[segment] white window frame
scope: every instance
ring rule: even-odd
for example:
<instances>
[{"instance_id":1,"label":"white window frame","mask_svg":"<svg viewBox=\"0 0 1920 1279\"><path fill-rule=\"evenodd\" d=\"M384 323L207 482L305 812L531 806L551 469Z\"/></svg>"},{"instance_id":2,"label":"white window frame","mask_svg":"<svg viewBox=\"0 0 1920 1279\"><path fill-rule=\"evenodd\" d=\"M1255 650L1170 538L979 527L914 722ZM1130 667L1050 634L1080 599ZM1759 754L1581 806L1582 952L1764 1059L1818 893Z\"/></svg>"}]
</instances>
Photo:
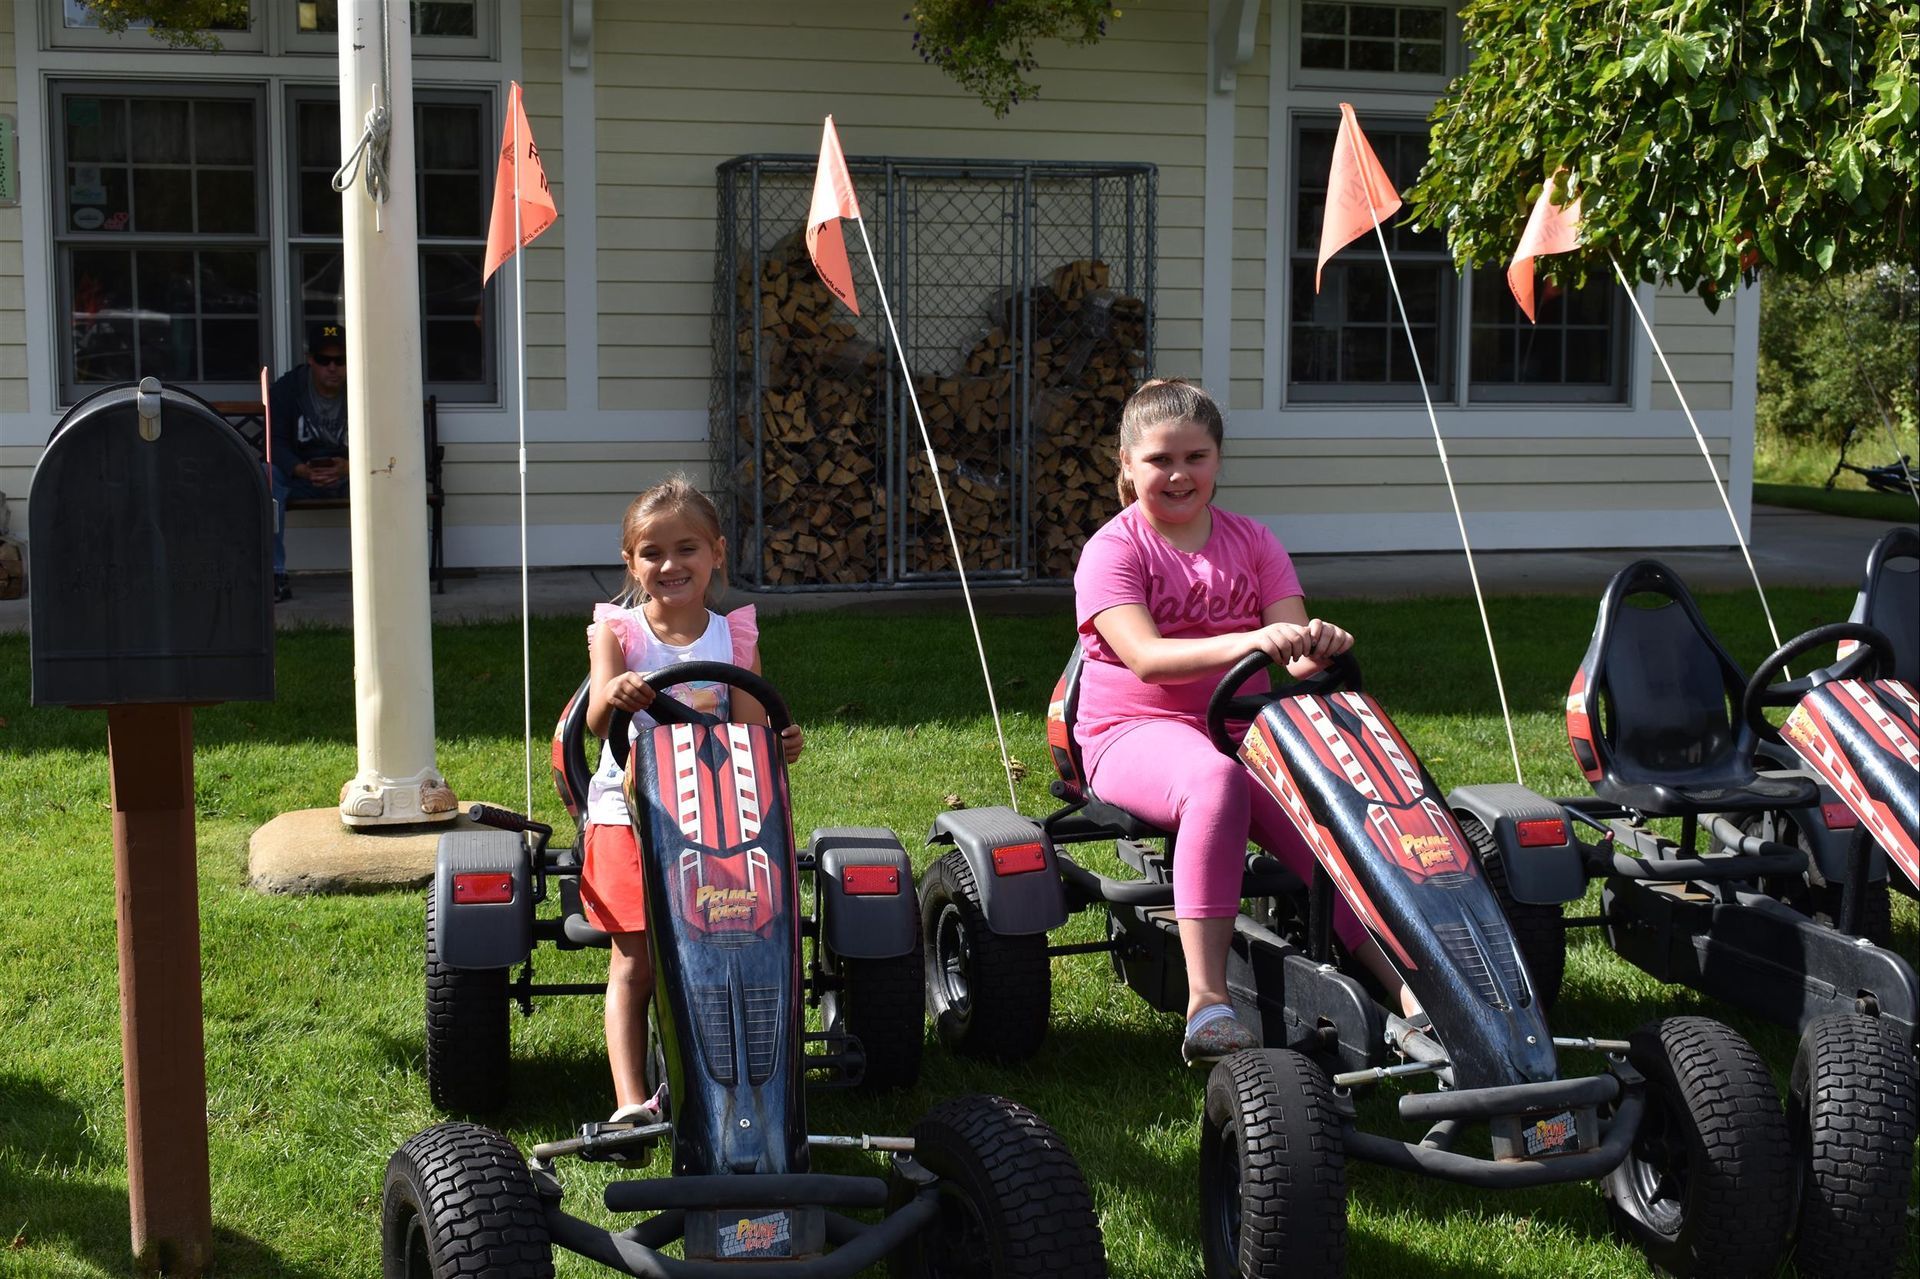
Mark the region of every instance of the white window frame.
<instances>
[{"instance_id":1,"label":"white window frame","mask_svg":"<svg viewBox=\"0 0 1920 1279\"><path fill-rule=\"evenodd\" d=\"M297 8L299 0L251 0L249 28L243 31L206 31L220 43L219 51L195 50L200 54L237 55L270 53L338 57L338 33L307 33L299 30ZM66 26L66 6L75 0L40 0L44 49L112 51L116 53L178 54L184 51L148 36L143 26L116 35L96 28L73 28ZM500 5L489 0L475 0L476 34L471 37L414 36L413 53L416 60L465 59L491 61L498 58Z\"/></svg>"},{"instance_id":2,"label":"white window frame","mask_svg":"<svg viewBox=\"0 0 1920 1279\"><path fill-rule=\"evenodd\" d=\"M124 33L111 33L95 27L70 27L66 25L66 11L72 0L42 0L44 47L66 49L91 49L164 54L181 52L162 40L152 38L146 24L131 26ZM248 28L242 31L203 31L219 41L223 52L258 53L267 49L266 22L262 6L271 0L252 0Z\"/></svg>"},{"instance_id":3,"label":"white window frame","mask_svg":"<svg viewBox=\"0 0 1920 1279\"><path fill-rule=\"evenodd\" d=\"M474 0L476 34L472 37L422 36L415 33L412 40L414 58L493 59L496 55L499 5L488 0ZM299 0L259 0L278 7L284 30L278 46L287 54L337 56L339 48L338 32L304 32L299 29L297 9ZM393 0L394 3L409 3L409 0ZM351 0L341 0L343 7Z\"/></svg>"},{"instance_id":4,"label":"white window frame","mask_svg":"<svg viewBox=\"0 0 1920 1279\"><path fill-rule=\"evenodd\" d=\"M1443 10L1444 39L1443 72L1432 74L1339 70L1303 66L1300 59L1305 4L1309 0L1295 0L1287 6L1286 45L1289 83L1297 88L1372 89L1395 91L1425 91L1437 96L1466 65L1456 5L1448 0L1429 0L1425 2L1395 3L1390 0L1316 0L1312 2L1337 3L1347 7L1424 8L1438 7Z\"/></svg>"}]
</instances>

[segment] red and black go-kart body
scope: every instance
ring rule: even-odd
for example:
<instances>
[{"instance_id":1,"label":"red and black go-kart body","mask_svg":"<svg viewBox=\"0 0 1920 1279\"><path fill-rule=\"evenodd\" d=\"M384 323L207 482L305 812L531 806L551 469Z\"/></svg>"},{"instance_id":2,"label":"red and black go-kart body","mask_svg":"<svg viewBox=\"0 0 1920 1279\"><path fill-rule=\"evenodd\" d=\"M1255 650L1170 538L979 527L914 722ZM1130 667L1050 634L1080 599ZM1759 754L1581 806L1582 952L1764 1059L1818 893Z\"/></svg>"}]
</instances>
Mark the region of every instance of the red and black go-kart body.
<instances>
[{"instance_id":1,"label":"red and black go-kart body","mask_svg":"<svg viewBox=\"0 0 1920 1279\"><path fill-rule=\"evenodd\" d=\"M1665 1268L1680 1273L1770 1273L1783 1247L1785 1133L1763 1064L1733 1031L1698 1017L1648 1026L1629 1041L1552 1038L1542 997L1483 863L1502 850L1512 884L1528 896L1558 903L1584 891L1577 846L1559 807L1515 785L1455 793L1454 803L1525 811L1518 820L1493 820L1471 841L1404 737L1360 684L1350 657L1325 674L1266 695L1233 696L1267 661L1257 654L1225 675L1209 709L1215 746L1239 757L1305 834L1317 860L1312 885L1303 885L1265 854L1249 857L1241 894L1254 905L1237 917L1226 976L1236 1014L1266 1045L1218 1063L1208 1085L1201 1154L1202 1245L1209 1277L1343 1273L1346 1158L1353 1157L1490 1189L1604 1178L1616 1220ZM1183 1010L1188 989L1172 905L1176 841L1087 789L1071 730L1079 693L1077 651L1049 707L1049 734L1066 806L1038 823L1003 809L964 810L939 817L929 838L955 845L921 880L929 1000L941 1038L958 1051L1007 1059L1037 1052L1046 1025L1048 955L1108 950L1120 977L1159 1009ZM1380 1004L1368 985L1339 969L1330 918L1335 892L1346 898L1420 997L1427 1020L1415 1025ZM1443 1089L1400 1097L1399 1117L1421 1127L1410 1139L1362 1129L1350 1090L1392 1079L1433 1075ZM1048 946L1045 932L1088 906L1108 912L1108 942ZM1076 862L1069 846L1110 840L1138 878L1112 879ZM1703 1137L1707 1108L1734 1095L1755 1117ZM1605 1052L1602 1073L1562 1078L1556 1048ZM1492 1160L1463 1151L1463 1130L1484 1123L1491 1132ZM1741 1169L1749 1200L1713 1197Z\"/></svg>"},{"instance_id":2,"label":"red and black go-kart body","mask_svg":"<svg viewBox=\"0 0 1920 1279\"><path fill-rule=\"evenodd\" d=\"M809 1135L803 1087L806 1069L799 878L788 785L777 732L790 722L782 698L765 678L729 664L695 662L648 675L656 690L699 679L747 690L769 710L769 725L725 723L659 693L648 710L657 722L628 745L629 716L616 711L608 738L627 775L625 789L646 885L648 933L656 977L656 1026L668 1091L663 1122L587 1124L577 1137L535 1146L531 1166L502 1136L467 1124L444 1124L415 1136L390 1161L383 1204L383 1258L388 1279L484 1274L510 1279L550 1275L555 1244L629 1275L697 1279L742 1263L767 1276L851 1276L888 1257L899 1275L947 1274L954 1258L970 1259L961 1273L995 1279L1044 1273L1087 1279L1105 1274L1099 1231L1084 1179L1056 1135L1030 1111L1002 1098L977 1096L937 1106L907 1137ZM899 915L905 863L874 854L880 831L815 839L821 878L837 876L854 931L892 948L886 963L901 979L853 988L905 992L916 1030L910 1050L917 1061L921 1004L916 914ZM624 1161L664 1138L671 1141L671 1177L615 1181L601 1195L608 1211L652 1214L617 1234L564 1212L556 1159ZM810 1150L822 1146L887 1153L887 1177L828 1175L810 1169ZM842 1215L849 1208L888 1210L876 1224ZM684 1260L658 1251L681 1241Z\"/></svg>"},{"instance_id":3,"label":"red and black go-kart body","mask_svg":"<svg viewBox=\"0 0 1920 1279\"><path fill-rule=\"evenodd\" d=\"M1806 767L1839 795L1855 818L1859 840L1873 839L1912 886L1920 887L1920 702L1913 684L1901 679L1866 680L1841 678L1814 687L1803 696L1778 732Z\"/></svg>"},{"instance_id":4,"label":"red and black go-kart body","mask_svg":"<svg viewBox=\"0 0 1920 1279\"><path fill-rule=\"evenodd\" d=\"M543 983L535 979L535 947L546 943L558 951L608 946L608 936L588 924L581 906L579 882L588 782L587 681L581 682L556 724L550 751L554 785L577 829L573 847L553 847L551 827L505 810L477 804L470 815L491 830L451 832L441 837L426 913L426 1070L431 1100L446 1112L481 1113L497 1109L509 1099L511 1005L531 1015L536 997L603 993L605 982ZM823 1028L808 1035L807 1069L817 1084L878 1091L910 1086L917 1078L923 1034L918 923L907 856L894 832L876 828L819 828L793 861L796 875L813 878L812 912L805 916L782 906L781 919L797 929L808 952L803 995L823 1012ZM764 790L730 808L707 796L708 811L740 825L743 811L776 812L790 824L783 769L749 762L746 770ZM777 846L794 849L791 833L782 827ZM743 776L729 758L723 771L730 780ZM653 1051L648 1070L657 1075L661 1057ZM715 869L716 876L735 873L731 864Z\"/></svg>"}]
</instances>

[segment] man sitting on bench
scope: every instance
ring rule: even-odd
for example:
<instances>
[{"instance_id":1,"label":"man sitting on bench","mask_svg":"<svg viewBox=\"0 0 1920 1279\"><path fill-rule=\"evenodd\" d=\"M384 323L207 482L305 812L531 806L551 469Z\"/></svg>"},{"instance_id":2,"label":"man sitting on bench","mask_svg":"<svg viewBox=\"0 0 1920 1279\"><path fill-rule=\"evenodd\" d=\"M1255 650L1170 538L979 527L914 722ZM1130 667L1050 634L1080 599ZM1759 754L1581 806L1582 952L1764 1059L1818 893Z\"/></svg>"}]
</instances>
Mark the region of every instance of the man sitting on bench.
<instances>
[{"instance_id":1,"label":"man sitting on bench","mask_svg":"<svg viewBox=\"0 0 1920 1279\"><path fill-rule=\"evenodd\" d=\"M275 601L287 601L292 595L286 567L285 544L286 507L290 498L344 498L347 494L346 358L343 325L337 321L324 321L309 327L307 363L289 371L272 385L269 402L273 493L276 515L273 555Z\"/></svg>"}]
</instances>

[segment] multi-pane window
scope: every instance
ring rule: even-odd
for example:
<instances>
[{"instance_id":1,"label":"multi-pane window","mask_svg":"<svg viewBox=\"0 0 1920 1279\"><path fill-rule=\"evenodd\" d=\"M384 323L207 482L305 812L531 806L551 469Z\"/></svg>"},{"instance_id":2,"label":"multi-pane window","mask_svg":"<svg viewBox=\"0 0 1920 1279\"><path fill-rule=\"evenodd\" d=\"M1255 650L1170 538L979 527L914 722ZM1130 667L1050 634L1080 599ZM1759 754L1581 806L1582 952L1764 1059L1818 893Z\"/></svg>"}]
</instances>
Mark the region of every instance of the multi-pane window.
<instances>
[{"instance_id":1,"label":"multi-pane window","mask_svg":"<svg viewBox=\"0 0 1920 1279\"><path fill-rule=\"evenodd\" d=\"M1617 402L1624 397L1624 295L1609 277L1590 279L1582 289L1563 289L1540 279L1535 284L1535 323L1530 323L1514 302L1503 273L1493 269L1476 275L1471 286L1472 322L1469 357L1469 397L1477 401L1560 401Z\"/></svg>"},{"instance_id":2,"label":"multi-pane window","mask_svg":"<svg viewBox=\"0 0 1920 1279\"><path fill-rule=\"evenodd\" d=\"M1313 0L1301 6L1299 56L1303 70L1377 72L1419 75L1442 75L1446 72L1447 10L1443 5L1405 5Z\"/></svg>"},{"instance_id":3,"label":"multi-pane window","mask_svg":"<svg viewBox=\"0 0 1920 1279\"><path fill-rule=\"evenodd\" d=\"M484 20L479 0L411 0L408 9L416 56L486 56L490 51L490 24ZM330 51L336 47L341 7L339 0L292 0L293 22L285 42L290 50Z\"/></svg>"},{"instance_id":4,"label":"multi-pane window","mask_svg":"<svg viewBox=\"0 0 1920 1279\"><path fill-rule=\"evenodd\" d=\"M58 147L55 245L62 322L58 325L65 396L83 395L91 386L152 375L230 394L253 385L268 350L265 261L268 215L263 182L263 100L256 89L68 82L54 86L52 97Z\"/></svg>"},{"instance_id":5,"label":"multi-pane window","mask_svg":"<svg viewBox=\"0 0 1920 1279\"><path fill-rule=\"evenodd\" d=\"M1371 234L1353 242L1326 264L1318 294L1314 286L1327 179L1338 124L1318 119L1297 125L1295 235L1291 253L1288 395L1292 401L1419 400L1420 384L1376 238ZM1414 232L1401 217L1383 227L1427 386L1436 400L1451 399L1457 278L1442 234L1437 231ZM1398 185L1408 184L1426 162L1426 127L1418 121L1368 120L1367 135L1388 176Z\"/></svg>"},{"instance_id":6,"label":"multi-pane window","mask_svg":"<svg viewBox=\"0 0 1920 1279\"><path fill-rule=\"evenodd\" d=\"M416 89L415 132L422 338L426 389L448 400L491 400L495 394L489 302L481 280L490 187L491 100L483 93ZM288 168L293 187L289 216L290 271L299 333L311 321L339 316L342 306L341 199L329 185L340 156L337 100L322 90L294 90L288 107L293 149Z\"/></svg>"}]
</instances>

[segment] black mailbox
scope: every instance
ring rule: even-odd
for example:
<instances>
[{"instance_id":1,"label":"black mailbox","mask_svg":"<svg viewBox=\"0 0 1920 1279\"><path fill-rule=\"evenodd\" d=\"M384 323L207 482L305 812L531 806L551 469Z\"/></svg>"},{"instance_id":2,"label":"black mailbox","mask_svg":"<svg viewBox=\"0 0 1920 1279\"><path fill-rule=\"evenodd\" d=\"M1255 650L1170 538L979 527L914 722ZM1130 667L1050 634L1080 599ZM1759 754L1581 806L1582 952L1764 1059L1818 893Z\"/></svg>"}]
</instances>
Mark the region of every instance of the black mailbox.
<instances>
[{"instance_id":1,"label":"black mailbox","mask_svg":"<svg viewBox=\"0 0 1920 1279\"><path fill-rule=\"evenodd\" d=\"M258 456L216 412L193 396L149 380L97 393L70 411L55 430L32 476L28 508L32 698L35 705L90 705L271 700L274 696L270 494Z\"/></svg>"}]
</instances>

